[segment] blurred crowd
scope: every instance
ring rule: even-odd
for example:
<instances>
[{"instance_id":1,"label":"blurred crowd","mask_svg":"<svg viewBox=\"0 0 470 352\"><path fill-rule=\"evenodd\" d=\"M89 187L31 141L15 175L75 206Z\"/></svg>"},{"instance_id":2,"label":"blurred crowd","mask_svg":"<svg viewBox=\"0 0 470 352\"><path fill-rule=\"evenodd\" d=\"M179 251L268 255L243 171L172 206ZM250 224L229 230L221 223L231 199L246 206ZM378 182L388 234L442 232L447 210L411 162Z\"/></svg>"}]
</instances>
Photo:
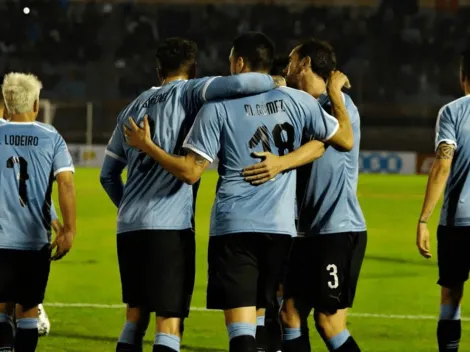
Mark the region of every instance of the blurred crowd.
<instances>
[{"instance_id":1,"label":"blurred crowd","mask_svg":"<svg viewBox=\"0 0 470 352\"><path fill-rule=\"evenodd\" d=\"M278 54L285 55L301 40L310 37L331 41L336 49L340 67L350 76L353 86L352 95L360 103L401 102L440 103L459 95L458 72L458 55L470 34L470 11L463 7L457 12L449 12L389 6L387 1L376 7L318 7L266 5L151 5L130 2L112 5L102 1L83 3L69 3L64 0L32 1L29 11L24 11L24 4L12 1L0 3L0 72L15 70L30 70L38 74L45 84L45 97L61 99L98 100L133 97L145 88L157 84L154 55L155 43L170 36L183 36L195 40L200 48L199 75L228 74L228 58L231 41L239 34L253 29L267 33L276 42Z\"/></svg>"}]
</instances>

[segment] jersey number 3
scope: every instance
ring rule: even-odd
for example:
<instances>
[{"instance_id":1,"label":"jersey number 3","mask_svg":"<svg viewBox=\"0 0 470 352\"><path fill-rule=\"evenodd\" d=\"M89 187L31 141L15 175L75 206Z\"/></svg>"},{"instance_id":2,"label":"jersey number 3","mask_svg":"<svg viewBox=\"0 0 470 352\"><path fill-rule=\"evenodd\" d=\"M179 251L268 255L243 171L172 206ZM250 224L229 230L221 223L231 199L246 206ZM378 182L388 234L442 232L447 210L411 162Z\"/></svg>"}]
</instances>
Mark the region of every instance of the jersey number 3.
<instances>
[{"instance_id":1,"label":"jersey number 3","mask_svg":"<svg viewBox=\"0 0 470 352\"><path fill-rule=\"evenodd\" d=\"M19 166L19 172L18 176L19 186L19 200L22 207L27 207L27 188L26 181L29 180L28 167L28 163L24 158L20 157L10 157L7 161L7 168L13 169L15 172L15 165L18 164Z\"/></svg>"},{"instance_id":2,"label":"jersey number 3","mask_svg":"<svg viewBox=\"0 0 470 352\"><path fill-rule=\"evenodd\" d=\"M286 123L276 125L271 132L274 141L274 145L278 148L278 155L281 156L294 150L294 141L295 135L294 128L290 123L284 122ZM257 129L252 137L249 142L249 148L251 149L256 147L260 142L264 152L272 152L269 140L269 132L267 127L264 125Z\"/></svg>"}]
</instances>

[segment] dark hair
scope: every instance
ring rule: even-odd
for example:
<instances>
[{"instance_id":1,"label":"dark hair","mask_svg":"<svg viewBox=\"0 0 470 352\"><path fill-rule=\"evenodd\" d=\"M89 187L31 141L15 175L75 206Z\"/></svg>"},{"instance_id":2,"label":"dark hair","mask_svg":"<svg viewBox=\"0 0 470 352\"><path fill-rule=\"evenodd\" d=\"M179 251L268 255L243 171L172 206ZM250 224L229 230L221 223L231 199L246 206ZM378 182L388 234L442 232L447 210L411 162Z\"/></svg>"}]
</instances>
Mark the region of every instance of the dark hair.
<instances>
[{"instance_id":1,"label":"dark hair","mask_svg":"<svg viewBox=\"0 0 470 352\"><path fill-rule=\"evenodd\" d=\"M181 38L168 38L157 47L156 57L157 59L157 66L162 76L167 77L171 74L188 73L188 71L196 62L198 48L195 42Z\"/></svg>"},{"instance_id":2,"label":"dark hair","mask_svg":"<svg viewBox=\"0 0 470 352\"><path fill-rule=\"evenodd\" d=\"M469 48L462 52L461 60L461 64L462 80L466 80L465 79L470 82L470 45Z\"/></svg>"},{"instance_id":3,"label":"dark hair","mask_svg":"<svg viewBox=\"0 0 470 352\"><path fill-rule=\"evenodd\" d=\"M247 63L253 71L270 71L272 67L274 58L274 44L267 36L260 32L248 32L236 38L233 44L233 54L237 57L242 57Z\"/></svg>"},{"instance_id":4,"label":"dark hair","mask_svg":"<svg viewBox=\"0 0 470 352\"><path fill-rule=\"evenodd\" d=\"M276 57L274 60L272 69L271 70L270 74L274 76L277 75L283 76L284 75L284 71L289 63L289 58L287 57Z\"/></svg>"},{"instance_id":5,"label":"dark hair","mask_svg":"<svg viewBox=\"0 0 470 352\"><path fill-rule=\"evenodd\" d=\"M311 58L311 67L312 71L318 75L326 81L329 78L330 72L336 69L337 62L336 61L336 55L332 46L328 43L323 41L319 41L314 39L310 39L302 44L301 45L298 50L298 54L300 59L307 57L307 56Z\"/></svg>"}]
</instances>

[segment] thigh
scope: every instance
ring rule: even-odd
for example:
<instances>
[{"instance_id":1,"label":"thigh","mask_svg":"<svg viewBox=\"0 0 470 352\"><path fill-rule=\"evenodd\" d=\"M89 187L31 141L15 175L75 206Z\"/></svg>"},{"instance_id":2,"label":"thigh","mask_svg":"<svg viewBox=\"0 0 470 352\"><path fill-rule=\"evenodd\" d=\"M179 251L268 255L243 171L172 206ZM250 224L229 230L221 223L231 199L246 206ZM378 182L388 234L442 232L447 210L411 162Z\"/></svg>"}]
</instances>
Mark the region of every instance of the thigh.
<instances>
[{"instance_id":1,"label":"thigh","mask_svg":"<svg viewBox=\"0 0 470 352\"><path fill-rule=\"evenodd\" d=\"M298 237L293 239L289 256L287 270L283 281L284 299L293 299L296 307L299 311L310 310L313 304L313 300L315 293L318 288L313 276L314 272L313 269L316 265L315 248L315 238L305 237Z\"/></svg>"},{"instance_id":2,"label":"thigh","mask_svg":"<svg viewBox=\"0 0 470 352\"><path fill-rule=\"evenodd\" d=\"M28 310L35 307L43 302L48 281L50 269L50 262L51 252L50 245L46 245L39 251L22 251L21 256L21 266L18 283L18 297L16 302L22 306L24 311Z\"/></svg>"},{"instance_id":3,"label":"thigh","mask_svg":"<svg viewBox=\"0 0 470 352\"><path fill-rule=\"evenodd\" d=\"M13 302L17 299L18 282L19 272L19 259L15 253L20 251L16 251L8 249L0 249L0 303Z\"/></svg>"},{"instance_id":4,"label":"thigh","mask_svg":"<svg viewBox=\"0 0 470 352\"><path fill-rule=\"evenodd\" d=\"M353 305L358 283L361 270L365 255L367 244L367 232L358 232L350 233L352 244L352 256L350 264L350 273L348 285L347 298L347 308L351 308Z\"/></svg>"},{"instance_id":5,"label":"thigh","mask_svg":"<svg viewBox=\"0 0 470 352\"><path fill-rule=\"evenodd\" d=\"M286 259L289 254L292 242L292 237L287 235L277 235L268 234L264 235L260 235L258 239L258 246L257 250L259 274L257 282L257 308L267 308L275 305L276 296L286 263Z\"/></svg>"},{"instance_id":6,"label":"thigh","mask_svg":"<svg viewBox=\"0 0 470 352\"><path fill-rule=\"evenodd\" d=\"M470 260L468 254L470 231L470 227L455 227L439 226L437 235L438 241L438 259L439 277L438 284L442 286L442 287L451 288L462 285L469 278Z\"/></svg>"},{"instance_id":7,"label":"thigh","mask_svg":"<svg viewBox=\"0 0 470 352\"><path fill-rule=\"evenodd\" d=\"M157 316L166 317L178 317L183 318L188 316L189 312L195 276L195 236L193 230L165 230L153 231L146 234L146 238L144 242L145 248L141 248L142 256L144 260L143 266L142 293L143 304L151 311L154 311Z\"/></svg>"},{"instance_id":8,"label":"thigh","mask_svg":"<svg viewBox=\"0 0 470 352\"><path fill-rule=\"evenodd\" d=\"M142 290L143 273L144 267L142 257L144 253L141 252L143 238L139 232L130 232L117 235L117 248L118 260L121 282L123 302L127 304L131 307L140 307L142 302L141 294Z\"/></svg>"},{"instance_id":9,"label":"thigh","mask_svg":"<svg viewBox=\"0 0 470 352\"><path fill-rule=\"evenodd\" d=\"M313 295L313 307L316 311L324 313L333 314L338 310L350 307L350 292L352 265L356 247L355 236L350 233L333 234L321 235L314 237L313 245L315 250L315 264L313 269L312 284L316 289Z\"/></svg>"},{"instance_id":10,"label":"thigh","mask_svg":"<svg viewBox=\"0 0 470 352\"><path fill-rule=\"evenodd\" d=\"M257 302L257 283L259 271L258 267L257 250L257 237L260 234L240 233L227 235L217 236L211 237L209 241L208 268L207 308L225 310L244 307L249 307L256 306Z\"/></svg>"}]
</instances>

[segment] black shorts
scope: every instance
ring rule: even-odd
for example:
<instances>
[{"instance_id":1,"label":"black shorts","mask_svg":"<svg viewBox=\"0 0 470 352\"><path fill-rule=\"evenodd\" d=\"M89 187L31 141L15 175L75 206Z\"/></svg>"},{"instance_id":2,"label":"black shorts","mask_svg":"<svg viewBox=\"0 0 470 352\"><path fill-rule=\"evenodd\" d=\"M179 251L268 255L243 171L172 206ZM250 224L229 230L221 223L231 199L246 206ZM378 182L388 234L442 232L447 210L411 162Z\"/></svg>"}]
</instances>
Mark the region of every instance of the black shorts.
<instances>
[{"instance_id":1,"label":"black shorts","mask_svg":"<svg viewBox=\"0 0 470 352\"><path fill-rule=\"evenodd\" d=\"M290 256L289 268L284 285L284 299L294 298L303 307L309 310L313 308L320 312L334 314L337 310L352 307L361 268L365 253L367 242L367 232L349 232L314 236L294 239Z\"/></svg>"},{"instance_id":2,"label":"black shorts","mask_svg":"<svg viewBox=\"0 0 470 352\"><path fill-rule=\"evenodd\" d=\"M226 310L235 308L256 306L258 308L265 308L275 300L284 261L289 252L291 240L291 236L283 235L256 233L238 233L228 235L214 236L209 239L208 263L209 269L207 295L207 308Z\"/></svg>"},{"instance_id":3,"label":"black shorts","mask_svg":"<svg viewBox=\"0 0 470 352\"><path fill-rule=\"evenodd\" d=\"M22 305L25 310L28 310L43 302L50 271L50 264L51 252L50 245L46 245L40 251L24 250L0 249L0 303L5 303L10 302Z\"/></svg>"},{"instance_id":4,"label":"black shorts","mask_svg":"<svg viewBox=\"0 0 470 352\"><path fill-rule=\"evenodd\" d=\"M470 245L470 227L461 227L439 226L437 231L438 245L438 259L439 277L438 284L447 288L453 288L461 285L468 280L470 268L470 257L469 253Z\"/></svg>"},{"instance_id":5,"label":"black shorts","mask_svg":"<svg viewBox=\"0 0 470 352\"><path fill-rule=\"evenodd\" d=\"M147 230L124 233L117 235L117 245L119 265L121 278L123 302L132 307L138 307L146 309L163 317L188 317L195 279L195 235L193 231L189 230Z\"/></svg>"}]
</instances>

